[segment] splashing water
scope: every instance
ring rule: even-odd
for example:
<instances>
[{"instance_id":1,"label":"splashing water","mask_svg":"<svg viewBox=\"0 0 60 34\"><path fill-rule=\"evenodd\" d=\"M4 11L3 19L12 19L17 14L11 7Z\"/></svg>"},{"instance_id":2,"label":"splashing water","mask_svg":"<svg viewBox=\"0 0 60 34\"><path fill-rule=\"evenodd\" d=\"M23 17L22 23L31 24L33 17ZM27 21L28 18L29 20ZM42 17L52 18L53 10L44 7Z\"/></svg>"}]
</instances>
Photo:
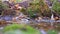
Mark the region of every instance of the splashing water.
<instances>
[{"instance_id":1,"label":"splashing water","mask_svg":"<svg viewBox=\"0 0 60 34\"><path fill-rule=\"evenodd\" d=\"M54 15L52 13L51 20L54 20Z\"/></svg>"}]
</instances>

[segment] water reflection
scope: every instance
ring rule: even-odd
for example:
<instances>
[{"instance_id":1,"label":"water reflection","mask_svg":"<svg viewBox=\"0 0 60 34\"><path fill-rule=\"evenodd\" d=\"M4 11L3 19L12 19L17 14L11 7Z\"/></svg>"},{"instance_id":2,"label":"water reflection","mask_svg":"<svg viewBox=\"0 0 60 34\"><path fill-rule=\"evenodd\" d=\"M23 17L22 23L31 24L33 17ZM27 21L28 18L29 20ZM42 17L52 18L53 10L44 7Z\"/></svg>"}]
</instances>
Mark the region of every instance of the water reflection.
<instances>
[{"instance_id":1,"label":"water reflection","mask_svg":"<svg viewBox=\"0 0 60 34\"><path fill-rule=\"evenodd\" d=\"M46 30L45 32L44 29L41 29L40 32L43 34L47 34Z\"/></svg>"}]
</instances>

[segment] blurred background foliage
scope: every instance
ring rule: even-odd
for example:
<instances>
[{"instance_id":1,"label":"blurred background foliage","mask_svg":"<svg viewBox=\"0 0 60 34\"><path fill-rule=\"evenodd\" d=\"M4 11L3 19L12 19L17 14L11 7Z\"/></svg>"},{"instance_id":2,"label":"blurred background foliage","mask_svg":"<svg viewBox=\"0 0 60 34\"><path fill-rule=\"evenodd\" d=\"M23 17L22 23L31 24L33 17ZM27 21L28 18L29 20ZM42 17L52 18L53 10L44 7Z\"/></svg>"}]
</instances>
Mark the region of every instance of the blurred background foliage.
<instances>
[{"instance_id":1,"label":"blurred background foliage","mask_svg":"<svg viewBox=\"0 0 60 34\"><path fill-rule=\"evenodd\" d=\"M16 2L21 2L23 0L16 0Z\"/></svg>"},{"instance_id":2,"label":"blurred background foliage","mask_svg":"<svg viewBox=\"0 0 60 34\"><path fill-rule=\"evenodd\" d=\"M19 10L25 14L32 16L32 15L37 14L40 16L46 16L50 17L51 16L51 12L49 8L47 2L46 4L45 0L38 0L40 1L36 0L32 0L34 1L30 2L28 7L26 8L21 9L23 10ZM56 2L52 8L54 11L55 12L58 14L60 14L60 9L59 11L60 7L60 2L59 2L55 0L49 0L52 2L56 1ZM0 1L0 12L9 8L9 6ZM23 1L24 0L13 0L17 2ZM48 15L47 16L47 14L48 14Z\"/></svg>"},{"instance_id":3,"label":"blurred background foliage","mask_svg":"<svg viewBox=\"0 0 60 34\"><path fill-rule=\"evenodd\" d=\"M9 7L9 6L5 4L1 1L0 2L0 14L3 14L4 10L8 9Z\"/></svg>"},{"instance_id":4,"label":"blurred background foliage","mask_svg":"<svg viewBox=\"0 0 60 34\"><path fill-rule=\"evenodd\" d=\"M30 3L29 4L29 8L28 6L27 11L30 16L36 14L40 16L47 16L48 13L48 18L51 14L49 13L51 13L49 8L47 4L46 4L44 0L41 0L37 1L39 0L35 0Z\"/></svg>"},{"instance_id":5,"label":"blurred background foliage","mask_svg":"<svg viewBox=\"0 0 60 34\"><path fill-rule=\"evenodd\" d=\"M53 7L53 10L60 15L60 2L56 1L56 2Z\"/></svg>"}]
</instances>

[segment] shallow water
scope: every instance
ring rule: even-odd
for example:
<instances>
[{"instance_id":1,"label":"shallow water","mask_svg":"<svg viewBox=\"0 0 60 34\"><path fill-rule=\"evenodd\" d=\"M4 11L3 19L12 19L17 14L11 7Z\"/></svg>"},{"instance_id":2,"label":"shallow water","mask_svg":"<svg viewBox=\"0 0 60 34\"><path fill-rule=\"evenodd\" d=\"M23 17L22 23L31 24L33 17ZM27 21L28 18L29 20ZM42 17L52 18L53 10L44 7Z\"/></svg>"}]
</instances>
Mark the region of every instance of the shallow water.
<instances>
[{"instance_id":1,"label":"shallow water","mask_svg":"<svg viewBox=\"0 0 60 34\"><path fill-rule=\"evenodd\" d=\"M12 16L1 16L0 19L1 20L11 21L12 20Z\"/></svg>"}]
</instances>

